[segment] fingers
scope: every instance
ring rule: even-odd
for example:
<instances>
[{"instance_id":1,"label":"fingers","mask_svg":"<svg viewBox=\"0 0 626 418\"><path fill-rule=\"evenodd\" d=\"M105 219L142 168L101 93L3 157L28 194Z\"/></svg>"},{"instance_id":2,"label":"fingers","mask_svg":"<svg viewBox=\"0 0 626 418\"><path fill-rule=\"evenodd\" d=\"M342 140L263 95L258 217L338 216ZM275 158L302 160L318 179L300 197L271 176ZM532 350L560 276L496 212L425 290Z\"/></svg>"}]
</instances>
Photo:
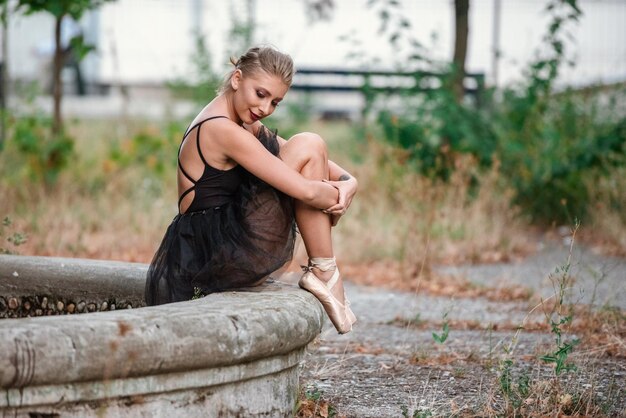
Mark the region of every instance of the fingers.
<instances>
[{"instance_id":1,"label":"fingers","mask_svg":"<svg viewBox=\"0 0 626 418\"><path fill-rule=\"evenodd\" d=\"M338 203L322 211L325 213L331 215L332 226L335 226L338 222L340 217L345 214L351 202L351 196L349 196L349 192L341 189L346 186L346 182L325 180L324 181L334 186L338 191Z\"/></svg>"},{"instance_id":2,"label":"fingers","mask_svg":"<svg viewBox=\"0 0 626 418\"><path fill-rule=\"evenodd\" d=\"M339 194L338 198L338 202L344 205L347 209L350 205L355 191L349 183L345 181L335 181L323 180L332 185L337 189Z\"/></svg>"},{"instance_id":3,"label":"fingers","mask_svg":"<svg viewBox=\"0 0 626 418\"><path fill-rule=\"evenodd\" d=\"M347 208L342 203L338 203L322 211L325 213L332 214L338 214L345 211Z\"/></svg>"},{"instance_id":4,"label":"fingers","mask_svg":"<svg viewBox=\"0 0 626 418\"><path fill-rule=\"evenodd\" d=\"M340 186L340 182L333 181L324 179L322 181L336 188L338 192L338 200L339 202L342 198L343 193L342 192Z\"/></svg>"},{"instance_id":5,"label":"fingers","mask_svg":"<svg viewBox=\"0 0 626 418\"><path fill-rule=\"evenodd\" d=\"M324 179L321 181L328 183L333 186L337 188L342 185L343 182L339 181L337 181Z\"/></svg>"}]
</instances>

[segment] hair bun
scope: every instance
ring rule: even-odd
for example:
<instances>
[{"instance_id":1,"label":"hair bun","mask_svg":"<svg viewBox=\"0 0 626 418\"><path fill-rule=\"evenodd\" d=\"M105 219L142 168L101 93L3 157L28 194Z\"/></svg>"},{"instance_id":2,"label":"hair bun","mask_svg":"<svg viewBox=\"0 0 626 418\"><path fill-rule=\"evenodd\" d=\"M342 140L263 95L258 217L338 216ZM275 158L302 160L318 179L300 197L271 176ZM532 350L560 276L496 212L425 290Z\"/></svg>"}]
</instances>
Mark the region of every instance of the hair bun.
<instances>
[{"instance_id":1,"label":"hair bun","mask_svg":"<svg viewBox=\"0 0 626 418\"><path fill-rule=\"evenodd\" d=\"M240 71L245 76L252 74L259 70L263 70L268 73L279 77L286 85L290 86L294 72L293 61L290 56L279 51L271 46L264 46L262 47L257 46L252 47L238 58L230 56L229 61L235 68L226 76L222 85L218 91L221 94L229 89L231 78L236 71Z\"/></svg>"}]
</instances>

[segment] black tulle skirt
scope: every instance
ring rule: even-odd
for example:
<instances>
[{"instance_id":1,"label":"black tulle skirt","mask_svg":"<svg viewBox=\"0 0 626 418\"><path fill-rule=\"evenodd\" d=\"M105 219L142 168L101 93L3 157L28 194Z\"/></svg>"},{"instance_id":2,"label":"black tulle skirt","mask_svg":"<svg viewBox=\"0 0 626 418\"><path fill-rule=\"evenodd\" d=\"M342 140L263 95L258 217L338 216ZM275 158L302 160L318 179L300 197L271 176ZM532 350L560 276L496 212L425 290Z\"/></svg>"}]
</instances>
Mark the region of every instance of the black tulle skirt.
<instances>
[{"instance_id":1,"label":"black tulle skirt","mask_svg":"<svg viewBox=\"0 0 626 418\"><path fill-rule=\"evenodd\" d=\"M196 296L227 290L257 285L261 283L273 272L292 259L296 233L293 199L246 172L238 191L231 202L201 211L176 215L169 226L148 270L145 293L146 304L152 305L189 300ZM278 156L278 145L274 134L258 138L273 153Z\"/></svg>"}]
</instances>

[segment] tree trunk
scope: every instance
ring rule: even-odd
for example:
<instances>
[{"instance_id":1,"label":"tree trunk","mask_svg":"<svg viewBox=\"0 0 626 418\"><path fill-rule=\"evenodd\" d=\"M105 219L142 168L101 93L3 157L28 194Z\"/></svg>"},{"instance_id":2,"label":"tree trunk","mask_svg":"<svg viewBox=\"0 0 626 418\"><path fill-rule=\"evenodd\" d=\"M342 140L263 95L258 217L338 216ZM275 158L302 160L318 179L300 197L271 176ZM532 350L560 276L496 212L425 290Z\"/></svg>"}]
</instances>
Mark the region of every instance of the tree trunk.
<instances>
[{"instance_id":1,"label":"tree trunk","mask_svg":"<svg viewBox=\"0 0 626 418\"><path fill-rule=\"evenodd\" d=\"M463 83L465 74L465 64L467 52L467 48L469 25L469 0L454 0L455 16L455 41L453 61L453 91L458 102L462 101L464 94L464 87Z\"/></svg>"},{"instance_id":2,"label":"tree trunk","mask_svg":"<svg viewBox=\"0 0 626 418\"><path fill-rule=\"evenodd\" d=\"M8 2L4 2L1 13L2 17L2 60L0 70L0 151L3 150L6 139L7 122L8 94L8 23L9 16L8 13Z\"/></svg>"},{"instance_id":3,"label":"tree trunk","mask_svg":"<svg viewBox=\"0 0 626 418\"><path fill-rule=\"evenodd\" d=\"M53 125L52 130L55 135L62 132L61 100L62 96L62 89L61 74L63 66L63 56L64 52L61 43L61 26L63 18L63 15L56 17L55 32L55 49L53 63L53 100L54 104Z\"/></svg>"}]
</instances>

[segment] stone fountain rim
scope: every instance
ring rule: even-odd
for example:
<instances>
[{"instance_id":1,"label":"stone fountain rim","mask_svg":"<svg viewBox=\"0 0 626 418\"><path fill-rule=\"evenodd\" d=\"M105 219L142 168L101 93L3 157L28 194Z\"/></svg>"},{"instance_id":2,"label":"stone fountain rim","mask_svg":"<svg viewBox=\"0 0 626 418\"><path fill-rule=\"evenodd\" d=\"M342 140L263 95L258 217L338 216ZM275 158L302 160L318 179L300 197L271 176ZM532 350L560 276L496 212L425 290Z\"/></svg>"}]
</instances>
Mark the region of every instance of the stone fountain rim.
<instances>
[{"instance_id":1,"label":"stone fountain rim","mask_svg":"<svg viewBox=\"0 0 626 418\"><path fill-rule=\"evenodd\" d=\"M64 384L156 375L236 365L287 354L304 347L320 333L323 322L323 309L312 295L292 285L281 283L272 283L250 291L225 292L186 302L127 310L71 315L1 320L0 328L0 388L18 388L35 385ZM89 271L89 285L98 286L98 276L107 278L106 291L116 290L115 283L134 298L143 287L147 266L136 263L111 262L80 259L1 255L0 260L0 282L8 282L11 277L30 282L37 278L35 273L42 268L47 272L46 286L50 288L60 271L71 272L72 281L80 282L80 271ZM120 270L111 269L112 264Z\"/></svg>"}]
</instances>

